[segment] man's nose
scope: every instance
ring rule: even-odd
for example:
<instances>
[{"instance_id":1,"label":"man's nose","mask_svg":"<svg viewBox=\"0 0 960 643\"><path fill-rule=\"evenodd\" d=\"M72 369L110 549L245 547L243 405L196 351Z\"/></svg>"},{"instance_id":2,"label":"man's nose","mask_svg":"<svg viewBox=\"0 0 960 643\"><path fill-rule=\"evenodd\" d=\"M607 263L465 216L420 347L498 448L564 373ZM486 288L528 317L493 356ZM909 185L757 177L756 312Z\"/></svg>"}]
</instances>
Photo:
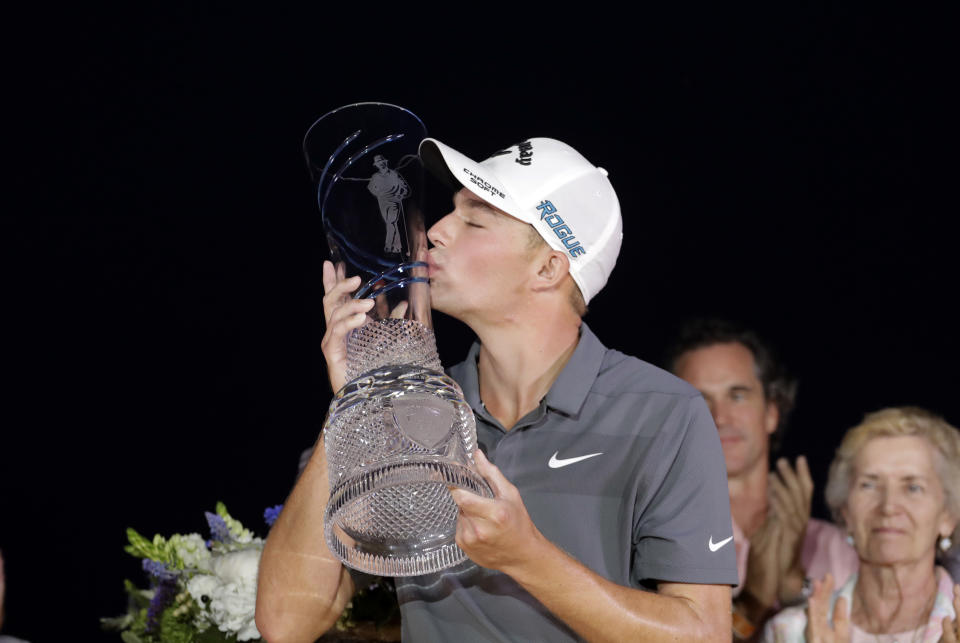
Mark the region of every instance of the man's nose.
<instances>
[{"instance_id":1,"label":"man's nose","mask_svg":"<svg viewBox=\"0 0 960 643\"><path fill-rule=\"evenodd\" d=\"M722 401L717 401L709 403L709 408L715 423L718 428L725 426L729 423L729 405Z\"/></svg>"},{"instance_id":2,"label":"man's nose","mask_svg":"<svg viewBox=\"0 0 960 643\"><path fill-rule=\"evenodd\" d=\"M427 232L427 237L431 244L435 246L442 246L446 244L447 239L448 225L450 217L454 215L452 211L440 219L429 228Z\"/></svg>"}]
</instances>

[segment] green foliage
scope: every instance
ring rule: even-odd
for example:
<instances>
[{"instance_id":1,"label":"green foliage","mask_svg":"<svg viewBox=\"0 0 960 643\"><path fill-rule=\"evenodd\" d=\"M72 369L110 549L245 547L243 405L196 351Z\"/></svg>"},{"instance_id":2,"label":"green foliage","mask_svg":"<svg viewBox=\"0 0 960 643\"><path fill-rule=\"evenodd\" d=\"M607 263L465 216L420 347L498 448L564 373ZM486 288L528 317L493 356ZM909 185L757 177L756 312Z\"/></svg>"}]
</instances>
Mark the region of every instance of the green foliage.
<instances>
[{"instance_id":1,"label":"green foliage","mask_svg":"<svg viewBox=\"0 0 960 643\"><path fill-rule=\"evenodd\" d=\"M161 615L158 629L151 633L146 633L147 614L151 591L138 589L126 580L125 585L131 600L130 612L121 617L100 619L104 629L120 631L121 640L125 643L199 643L198 633L192 622L194 613L192 604L188 595L180 595L175 605L165 609ZM214 641L219 642L224 640L222 635Z\"/></svg>"},{"instance_id":2,"label":"green foliage","mask_svg":"<svg viewBox=\"0 0 960 643\"><path fill-rule=\"evenodd\" d=\"M248 540L252 537L252 533L248 530L244 528L240 521L233 518L228 512L223 502L217 501L215 509L216 513L223 519L233 536L239 540Z\"/></svg>"},{"instance_id":3,"label":"green foliage","mask_svg":"<svg viewBox=\"0 0 960 643\"><path fill-rule=\"evenodd\" d=\"M130 544L124 548L127 553L140 558L147 558L154 561L165 563L174 568L183 568L174 549L174 543L168 541L158 534L154 538L152 542L148 540L132 528L128 528L126 533Z\"/></svg>"},{"instance_id":4,"label":"green foliage","mask_svg":"<svg viewBox=\"0 0 960 643\"><path fill-rule=\"evenodd\" d=\"M120 636L129 633L136 638L136 643L146 643L142 637L145 631L148 607L153 594L152 590L139 589L130 580L125 580L124 585L128 598L129 607L126 615L117 619L101 619L104 629L114 629L108 621L117 621L123 631Z\"/></svg>"},{"instance_id":5,"label":"green foliage","mask_svg":"<svg viewBox=\"0 0 960 643\"><path fill-rule=\"evenodd\" d=\"M115 631L121 631L130 627L133 622L133 616L130 612L118 617L104 617L100 619L103 629Z\"/></svg>"},{"instance_id":6,"label":"green foliage","mask_svg":"<svg viewBox=\"0 0 960 643\"><path fill-rule=\"evenodd\" d=\"M236 643L237 640L235 635L228 636L214 627L212 627L197 635L195 643Z\"/></svg>"},{"instance_id":7,"label":"green foliage","mask_svg":"<svg viewBox=\"0 0 960 643\"><path fill-rule=\"evenodd\" d=\"M137 587L129 580L125 578L124 583L124 587L128 596L128 600L138 608L146 609L153 595L152 590L144 590Z\"/></svg>"},{"instance_id":8,"label":"green foliage","mask_svg":"<svg viewBox=\"0 0 960 643\"><path fill-rule=\"evenodd\" d=\"M160 620L160 632L161 640L165 643L195 643L196 639L196 630L189 621L191 612L187 612L187 617L177 615L178 610L172 609L166 609L163 613Z\"/></svg>"}]
</instances>

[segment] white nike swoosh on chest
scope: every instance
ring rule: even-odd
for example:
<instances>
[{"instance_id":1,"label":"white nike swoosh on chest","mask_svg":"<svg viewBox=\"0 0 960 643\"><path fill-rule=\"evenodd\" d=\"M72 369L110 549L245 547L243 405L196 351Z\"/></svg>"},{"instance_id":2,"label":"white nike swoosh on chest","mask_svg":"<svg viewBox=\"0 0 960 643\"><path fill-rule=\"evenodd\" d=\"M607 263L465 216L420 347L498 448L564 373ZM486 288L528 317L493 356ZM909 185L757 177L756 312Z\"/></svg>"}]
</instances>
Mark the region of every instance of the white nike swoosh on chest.
<instances>
[{"instance_id":1,"label":"white nike swoosh on chest","mask_svg":"<svg viewBox=\"0 0 960 643\"><path fill-rule=\"evenodd\" d=\"M602 455L602 452L596 453L575 457L561 459L557 457L559 452L555 452L551 457L548 463L549 468L560 468L597 456Z\"/></svg>"}]
</instances>

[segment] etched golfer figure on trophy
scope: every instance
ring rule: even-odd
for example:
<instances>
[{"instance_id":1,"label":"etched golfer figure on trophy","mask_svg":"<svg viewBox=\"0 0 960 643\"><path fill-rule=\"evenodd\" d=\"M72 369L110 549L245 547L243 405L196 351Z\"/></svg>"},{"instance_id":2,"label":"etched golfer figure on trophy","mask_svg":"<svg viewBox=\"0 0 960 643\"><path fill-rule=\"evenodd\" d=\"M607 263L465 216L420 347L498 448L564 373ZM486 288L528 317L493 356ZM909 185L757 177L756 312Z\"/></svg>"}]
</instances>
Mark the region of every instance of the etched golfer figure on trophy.
<instances>
[{"instance_id":1,"label":"etched golfer figure on trophy","mask_svg":"<svg viewBox=\"0 0 960 643\"><path fill-rule=\"evenodd\" d=\"M490 498L493 494L474 466L476 432L474 416L458 385L443 372L436 349L430 313L429 279L423 259L428 247L422 210L423 170L416 151L426 132L418 117L403 108L381 103L363 103L335 109L315 122L304 138L304 153L317 187L318 202L333 262L343 277L360 275L362 285L354 296L376 300L365 324L347 337L347 384L334 395L323 430L329 470L330 496L325 515L325 538L331 550L349 567L386 577L433 573L462 562L466 557L454 541L458 511L447 487L456 486Z\"/></svg>"},{"instance_id":2,"label":"etched golfer figure on trophy","mask_svg":"<svg viewBox=\"0 0 960 643\"><path fill-rule=\"evenodd\" d=\"M372 176L367 184L367 190L377 198L381 214L386 225L386 237L384 245L384 252L390 254L401 254L400 228L403 224L403 200L409 196L410 192L409 186L403 177L395 170L390 169L387 160L379 154L374 157L374 164L379 171Z\"/></svg>"}]
</instances>

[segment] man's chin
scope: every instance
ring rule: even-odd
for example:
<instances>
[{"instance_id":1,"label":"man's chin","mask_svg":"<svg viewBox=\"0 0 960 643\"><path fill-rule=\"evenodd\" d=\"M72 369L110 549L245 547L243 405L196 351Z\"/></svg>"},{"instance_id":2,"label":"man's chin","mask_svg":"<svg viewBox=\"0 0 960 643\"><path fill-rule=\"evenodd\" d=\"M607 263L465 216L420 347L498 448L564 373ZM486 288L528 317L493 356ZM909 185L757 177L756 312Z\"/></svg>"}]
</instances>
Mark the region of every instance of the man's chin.
<instances>
[{"instance_id":1,"label":"man's chin","mask_svg":"<svg viewBox=\"0 0 960 643\"><path fill-rule=\"evenodd\" d=\"M736 478L746 473L751 468L743 459L739 458L725 458L726 469L728 478Z\"/></svg>"},{"instance_id":2,"label":"man's chin","mask_svg":"<svg viewBox=\"0 0 960 643\"><path fill-rule=\"evenodd\" d=\"M451 314L449 306L444 301L442 297L437 297L431 291L431 309L435 311L450 315Z\"/></svg>"},{"instance_id":3,"label":"man's chin","mask_svg":"<svg viewBox=\"0 0 960 643\"><path fill-rule=\"evenodd\" d=\"M447 313L450 307L449 297L446 296L445 290L442 285L436 285L435 281L431 278L430 285L430 300L432 309L442 312Z\"/></svg>"}]
</instances>

